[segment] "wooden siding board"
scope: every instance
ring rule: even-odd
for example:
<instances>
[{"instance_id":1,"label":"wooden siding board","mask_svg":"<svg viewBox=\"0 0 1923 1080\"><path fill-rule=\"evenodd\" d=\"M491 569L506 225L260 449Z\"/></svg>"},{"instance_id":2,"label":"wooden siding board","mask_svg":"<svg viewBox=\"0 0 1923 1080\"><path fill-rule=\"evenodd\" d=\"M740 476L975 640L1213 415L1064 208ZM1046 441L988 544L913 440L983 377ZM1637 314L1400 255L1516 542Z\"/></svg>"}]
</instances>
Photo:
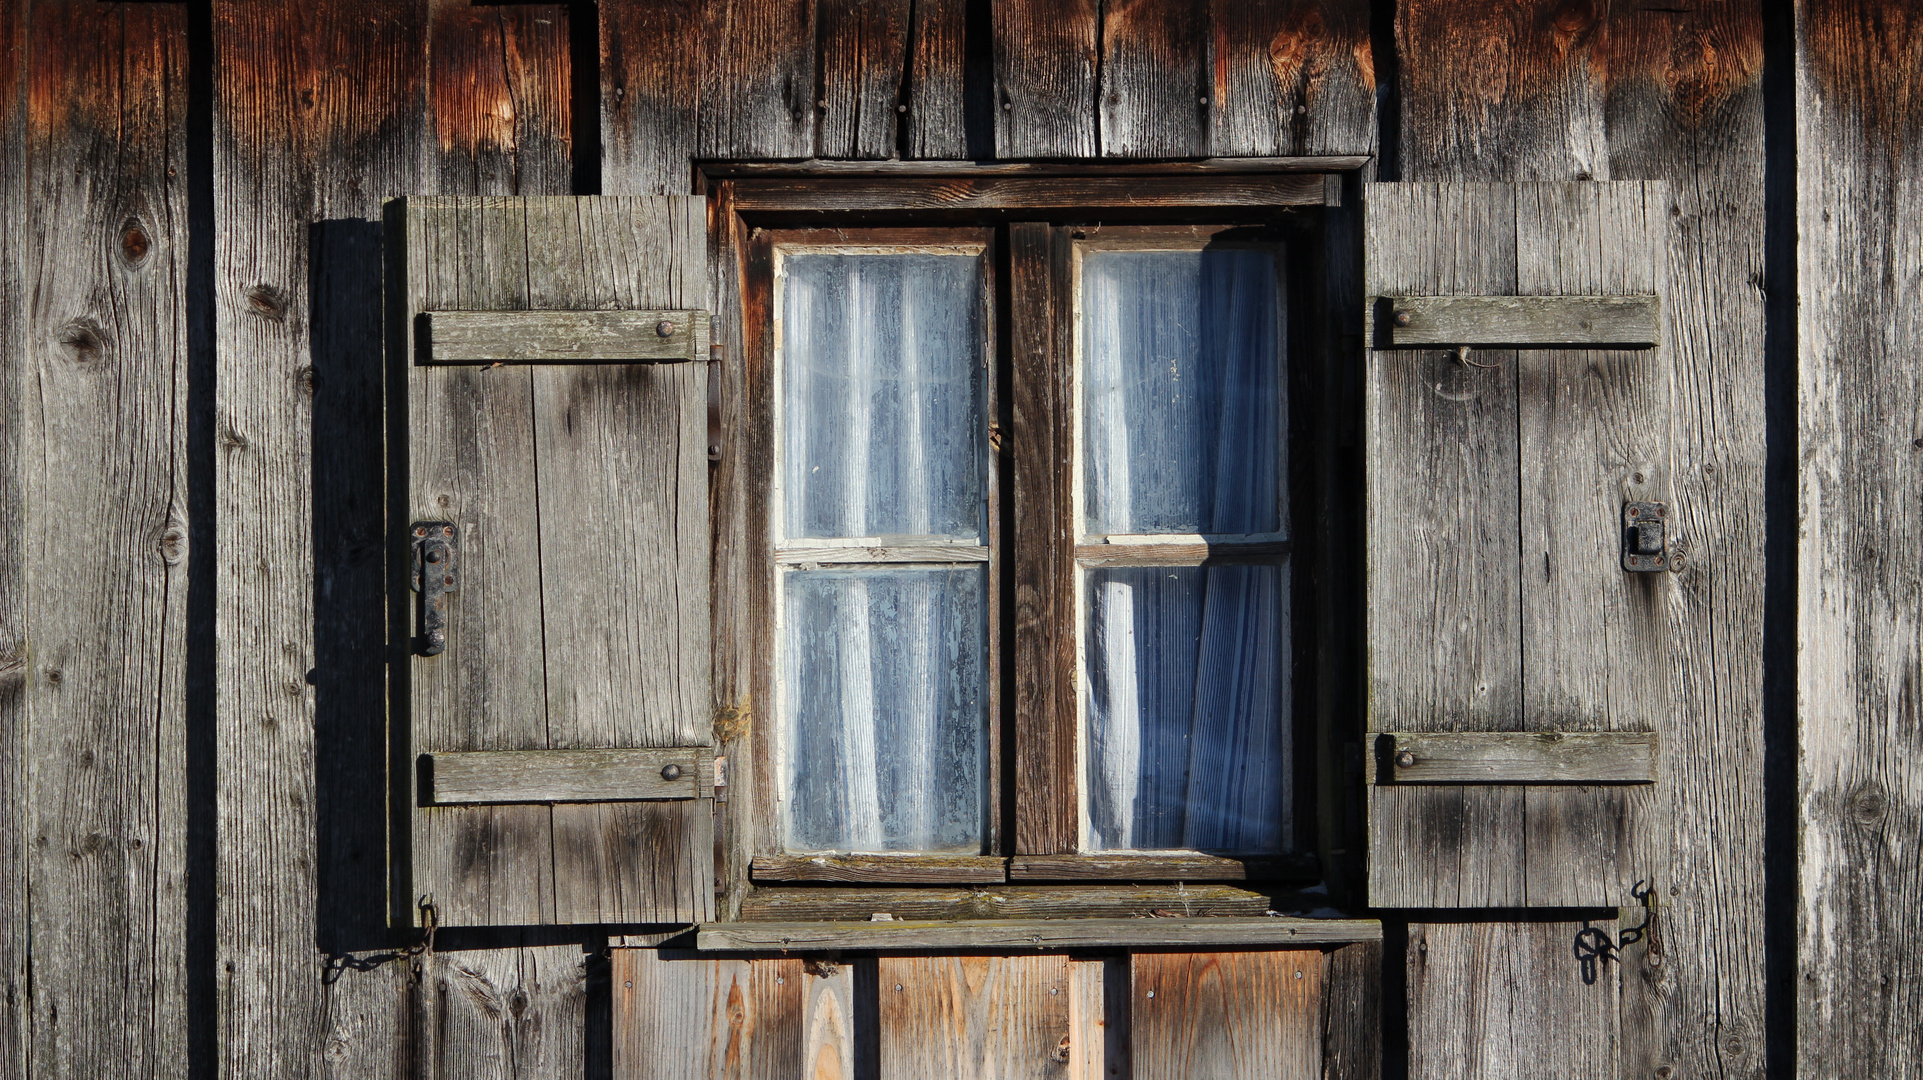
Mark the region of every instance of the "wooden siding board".
<instances>
[{"instance_id":1,"label":"wooden siding board","mask_svg":"<svg viewBox=\"0 0 1923 1080\"><path fill-rule=\"evenodd\" d=\"M34 241L23 251L24 347L8 359L18 366L18 491L26 515L18 551L25 573L19 604L31 638L16 716L25 764L25 813L4 825L27 840L22 926L31 941L31 983L20 988L31 1013L25 1056L36 1074L160 1076L186 1055L185 754L187 239L185 136L187 81L185 12L178 8L37 4L26 13L28 117L24 154L8 164L26 184L22 211Z\"/></svg>"},{"instance_id":2,"label":"wooden siding board","mask_svg":"<svg viewBox=\"0 0 1923 1080\"><path fill-rule=\"evenodd\" d=\"M913 0L815 0L819 40L819 130L814 153L822 157L846 159L884 159L898 156L897 134L903 114L897 109L906 104L904 89Z\"/></svg>"},{"instance_id":3,"label":"wooden siding board","mask_svg":"<svg viewBox=\"0 0 1923 1080\"><path fill-rule=\"evenodd\" d=\"M1268 895L1227 885L1172 886L1044 885L989 888L847 888L825 887L759 888L742 904L742 919L776 921L846 921L866 919L879 912L905 920L1033 918L1084 916L1147 917L1162 911L1184 916L1263 916L1271 904Z\"/></svg>"},{"instance_id":4,"label":"wooden siding board","mask_svg":"<svg viewBox=\"0 0 1923 1080\"><path fill-rule=\"evenodd\" d=\"M1321 950L1296 951L1138 952L1130 957L1129 1043L1134 1080L1189 1080L1206 1077L1312 1077L1320 1075L1323 1062L1322 1022L1325 960Z\"/></svg>"},{"instance_id":5,"label":"wooden siding board","mask_svg":"<svg viewBox=\"0 0 1923 1080\"><path fill-rule=\"evenodd\" d=\"M435 189L445 193L541 194L567 191L571 179L569 12L563 5L475 5L465 0L430 0L430 99L428 117L432 129Z\"/></svg>"},{"instance_id":6,"label":"wooden siding board","mask_svg":"<svg viewBox=\"0 0 1923 1080\"><path fill-rule=\"evenodd\" d=\"M1383 942L1361 942L1328 951L1324 972L1322 1015L1322 1080L1378 1080L1382 1073L1382 1018Z\"/></svg>"},{"instance_id":7,"label":"wooden siding board","mask_svg":"<svg viewBox=\"0 0 1923 1080\"><path fill-rule=\"evenodd\" d=\"M519 947L480 949L431 954L422 960L423 971L416 1001L422 1080L524 1080L535 1077L578 1077L584 1075L586 1042L578 1024L555 1021L586 1014L585 952L580 945L540 945L528 942Z\"/></svg>"},{"instance_id":8,"label":"wooden siding board","mask_svg":"<svg viewBox=\"0 0 1923 1080\"><path fill-rule=\"evenodd\" d=\"M1043 1078L1061 1076L1070 1056L1068 957L1057 954L1018 956L882 956L878 962L880 1076L940 1076L968 1080Z\"/></svg>"},{"instance_id":9,"label":"wooden siding board","mask_svg":"<svg viewBox=\"0 0 1923 1080\"><path fill-rule=\"evenodd\" d=\"M703 6L702 40L704 48L698 121L698 156L705 158L797 159L814 156L819 121L817 63L816 0L710 0ZM681 47L677 42L663 42L659 47Z\"/></svg>"},{"instance_id":10,"label":"wooden siding board","mask_svg":"<svg viewBox=\"0 0 1923 1080\"><path fill-rule=\"evenodd\" d=\"M27 528L22 430L26 369L27 311L23 299L27 226L27 169L0 169L0 815L8 822L28 821L27 696L31 665L28 647L26 580ZM30 910L27 901L30 859L26 828L0 828L0 1040L0 1078L27 1080L32 1013L28 1001ZM26 160L25 5L12 4L0 9L0 156L9 162Z\"/></svg>"},{"instance_id":11,"label":"wooden siding board","mask_svg":"<svg viewBox=\"0 0 1923 1080\"><path fill-rule=\"evenodd\" d=\"M601 56L600 117L603 189L612 194L682 194L692 189L692 161L696 154L702 64L707 53L702 14L704 6L681 0L634 0L630 2L599 4Z\"/></svg>"},{"instance_id":12,"label":"wooden siding board","mask_svg":"<svg viewBox=\"0 0 1923 1080\"><path fill-rule=\"evenodd\" d=\"M1099 10L1098 0L1005 0L994 5L995 71L995 157L1003 159L1093 158L1099 155L1097 115Z\"/></svg>"},{"instance_id":13,"label":"wooden siding board","mask_svg":"<svg viewBox=\"0 0 1923 1080\"><path fill-rule=\"evenodd\" d=\"M1923 981L1903 958L1923 944L1923 782L1915 765L1923 746L1917 703L1923 574L1918 571L1923 514L1916 505L1923 426L1916 409L1923 378L1913 347L1923 329L1923 299L1915 273L1923 254L1923 144L1917 60L1923 16L1915 6L1807 0L1797 5L1795 79L1798 245L1798 446L1797 643L1799 878L1796 1065L1801 1075L1910 1075L1923 1059Z\"/></svg>"},{"instance_id":14,"label":"wooden siding board","mask_svg":"<svg viewBox=\"0 0 1923 1080\"><path fill-rule=\"evenodd\" d=\"M1210 93L1204 70L1209 43L1209 6L1187 0L1108 0L1101 4L1101 45L1098 89L1100 152L1105 157L1198 157L1208 154Z\"/></svg>"},{"instance_id":15,"label":"wooden siding board","mask_svg":"<svg viewBox=\"0 0 1923 1080\"><path fill-rule=\"evenodd\" d=\"M968 156L966 108L966 69L968 57L968 0L914 0L910 25L906 122L902 155L906 159L960 160Z\"/></svg>"},{"instance_id":16,"label":"wooden siding board","mask_svg":"<svg viewBox=\"0 0 1923 1080\"><path fill-rule=\"evenodd\" d=\"M1210 0L1208 153L1217 156L1364 154L1372 152L1376 143L1375 65L1371 47L1369 7L1346 0L1278 0L1262 3Z\"/></svg>"},{"instance_id":17,"label":"wooden siding board","mask_svg":"<svg viewBox=\"0 0 1923 1080\"><path fill-rule=\"evenodd\" d=\"M613 1076L618 1080L779 1080L805 1075L836 1076L834 1072L803 1073L803 1061L816 1066L841 1061L846 1010L852 1008L853 965L806 963L800 958L715 959L650 948L614 949L612 972L614 1003Z\"/></svg>"}]
</instances>

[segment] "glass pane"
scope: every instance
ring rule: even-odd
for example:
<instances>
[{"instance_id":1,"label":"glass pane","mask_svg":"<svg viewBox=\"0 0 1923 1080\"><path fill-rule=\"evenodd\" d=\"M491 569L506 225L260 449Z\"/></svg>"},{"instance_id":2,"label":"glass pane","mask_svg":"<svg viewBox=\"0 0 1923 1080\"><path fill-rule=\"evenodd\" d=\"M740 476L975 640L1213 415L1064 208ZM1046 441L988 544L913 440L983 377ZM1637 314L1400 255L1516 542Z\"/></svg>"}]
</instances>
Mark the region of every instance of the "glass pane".
<instances>
[{"instance_id":1,"label":"glass pane","mask_svg":"<svg viewBox=\"0 0 1923 1080\"><path fill-rule=\"evenodd\" d=\"M789 254L784 260L780 321L784 531L788 538L868 537L979 537L983 528L983 365L980 261L970 254Z\"/></svg>"},{"instance_id":2,"label":"glass pane","mask_svg":"<svg viewBox=\"0 0 1923 1080\"><path fill-rule=\"evenodd\" d=\"M785 575L782 649L786 848L793 851L981 853L985 846L987 813L986 572L977 566L891 566L788 571Z\"/></svg>"},{"instance_id":3,"label":"glass pane","mask_svg":"<svg viewBox=\"0 0 1923 1080\"><path fill-rule=\"evenodd\" d=\"M1280 852L1291 845L1292 770L1288 732L1290 665L1287 568L1281 565L1222 565L1203 567L1105 568L1086 572L1086 801L1090 850L1185 849L1239 853Z\"/></svg>"},{"instance_id":4,"label":"glass pane","mask_svg":"<svg viewBox=\"0 0 1923 1080\"><path fill-rule=\"evenodd\" d=\"M1225 248L1181 251L1087 251L1082 262L1082 367L1084 507L1087 534L1168 533L1251 534L1281 532L1280 441L1284 419L1280 356L1279 283L1275 257L1270 250Z\"/></svg>"}]
</instances>

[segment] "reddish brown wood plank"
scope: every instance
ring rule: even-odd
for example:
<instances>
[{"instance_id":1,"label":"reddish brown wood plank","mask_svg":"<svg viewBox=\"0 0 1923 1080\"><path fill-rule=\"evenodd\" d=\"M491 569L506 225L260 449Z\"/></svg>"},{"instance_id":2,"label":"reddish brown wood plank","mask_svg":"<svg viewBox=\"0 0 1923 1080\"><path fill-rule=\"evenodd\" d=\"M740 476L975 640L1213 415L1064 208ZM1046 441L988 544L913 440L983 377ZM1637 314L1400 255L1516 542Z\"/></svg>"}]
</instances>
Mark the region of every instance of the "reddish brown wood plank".
<instances>
[{"instance_id":1,"label":"reddish brown wood plank","mask_svg":"<svg viewBox=\"0 0 1923 1080\"><path fill-rule=\"evenodd\" d=\"M1208 153L1208 112L1214 104L1204 69L1208 40L1209 6L1187 0L1108 0L1102 5L1099 122L1101 155L1117 157L1198 157Z\"/></svg>"},{"instance_id":2,"label":"reddish brown wood plank","mask_svg":"<svg viewBox=\"0 0 1923 1080\"><path fill-rule=\"evenodd\" d=\"M26 759L25 813L0 825L28 842L19 924L31 944L31 982L18 988L32 1014L0 1042L12 1050L26 1034L25 1055L37 1075L159 1075L186 1058L186 561L187 271L187 17L181 7L40 3L26 15L27 128L23 155L9 158L29 244L18 254L26 303L23 348L3 361L20 395L7 420L20 471L13 480L25 517L19 550L25 591L11 599L30 620L28 665L2 693L19 694L15 738Z\"/></svg>"},{"instance_id":3,"label":"reddish brown wood plank","mask_svg":"<svg viewBox=\"0 0 1923 1080\"><path fill-rule=\"evenodd\" d=\"M1098 155L1096 112L1099 6L1096 0L1005 0L994 5L995 69L995 155L1003 159L1087 158Z\"/></svg>"},{"instance_id":4,"label":"reddish brown wood plank","mask_svg":"<svg viewBox=\"0 0 1923 1080\"><path fill-rule=\"evenodd\" d=\"M849 159L881 159L897 156L897 131L906 106L903 85L910 27L912 0L817 0L816 17L819 29L820 128L815 153L821 157Z\"/></svg>"},{"instance_id":5,"label":"reddish brown wood plank","mask_svg":"<svg viewBox=\"0 0 1923 1080\"><path fill-rule=\"evenodd\" d=\"M881 957L878 964L880 1075L888 1077L948 1077L965 1080L1059 1077L1070 1056L1070 992L1067 956L1058 954L1018 956L921 956Z\"/></svg>"},{"instance_id":6,"label":"reddish brown wood plank","mask_svg":"<svg viewBox=\"0 0 1923 1080\"><path fill-rule=\"evenodd\" d=\"M557 5L477 6L463 0L433 0L429 115L435 147L436 189L445 193L482 192L505 194L565 193L570 185L570 79L568 8Z\"/></svg>"},{"instance_id":7,"label":"reddish brown wood plank","mask_svg":"<svg viewBox=\"0 0 1923 1080\"><path fill-rule=\"evenodd\" d=\"M691 190L704 45L702 7L680 0L634 0L599 5L601 54L600 125L604 190L615 194L681 194Z\"/></svg>"},{"instance_id":8,"label":"reddish brown wood plank","mask_svg":"<svg viewBox=\"0 0 1923 1080\"><path fill-rule=\"evenodd\" d=\"M816 8L812 0L712 0L701 5L703 57L698 133L699 156L706 158L802 158L814 155L821 100L817 98L817 61ZM665 49L686 47L681 41L660 40L650 47Z\"/></svg>"},{"instance_id":9,"label":"reddish brown wood plank","mask_svg":"<svg viewBox=\"0 0 1923 1080\"><path fill-rule=\"evenodd\" d=\"M965 113L965 71L968 51L967 0L914 0L910 29L906 124L903 158L913 159L959 160L969 157Z\"/></svg>"},{"instance_id":10,"label":"reddish brown wood plank","mask_svg":"<svg viewBox=\"0 0 1923 1080\"><path fill-rule=\"evenodd\" d=\"M1188 1080L1199 1077L1314 1077L1321 1074L1324 953L1318 950L1294 951L1180 952L1139 952L1132 955L1129 1012L1131 1061L1135 1080Z\"/></svg>"},{"instance_id":11,"label":"reddish brown wood plank","mask_svg":"<svg viewBox=\"0 0 1923 1080\"><path fill-rule=\"evenodd\" d=\"M1375 71L1368 6L1348 0L1272 0L1262 3L1212 0L1207 153L1228 156L1280 154L1366 154L1375 144Z\"/></svg>"}]
</instances>

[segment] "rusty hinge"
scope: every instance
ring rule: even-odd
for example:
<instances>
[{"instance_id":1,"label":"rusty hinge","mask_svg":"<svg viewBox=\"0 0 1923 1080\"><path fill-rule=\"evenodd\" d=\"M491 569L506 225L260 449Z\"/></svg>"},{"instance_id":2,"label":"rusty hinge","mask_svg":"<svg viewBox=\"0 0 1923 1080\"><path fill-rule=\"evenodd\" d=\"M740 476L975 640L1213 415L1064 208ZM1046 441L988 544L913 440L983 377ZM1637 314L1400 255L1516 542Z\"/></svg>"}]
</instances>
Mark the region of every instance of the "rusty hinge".
<instances>
[{"instance_id":1,"label":"rusty hinge","mask_svg":"<svg viewBox=\"0 0 1923 1080\"><path fill-rule=\"evenodd\" d=\"M721 415L721 365L723 354L722 345L711 344L707 371L707 456L711 463L720 461L722 452L721 441L722 420Z\"/></svg>"},{"instance_id":2,"label":"rusty hinge","mask_svg":"<svg viewBox=\"0 0 1923 1080\"><path fill-rule=\"evenodd\" d=\"M443 521L420 521L411 526L412 572L412 587L419 595L419 615L420 635L416 642L416 651L422 656L434 656L444 651L446 643L445 593L457 588L457 535L454 523Z\"/></svg>"}]
</instances>

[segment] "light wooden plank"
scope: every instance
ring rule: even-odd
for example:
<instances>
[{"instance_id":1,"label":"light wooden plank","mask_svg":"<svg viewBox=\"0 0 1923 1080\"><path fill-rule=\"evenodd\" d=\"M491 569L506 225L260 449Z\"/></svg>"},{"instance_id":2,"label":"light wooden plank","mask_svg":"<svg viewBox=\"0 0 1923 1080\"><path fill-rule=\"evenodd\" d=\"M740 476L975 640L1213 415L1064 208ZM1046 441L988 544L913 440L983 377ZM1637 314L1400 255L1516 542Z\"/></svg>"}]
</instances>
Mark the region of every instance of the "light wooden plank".
<instances>
[{"instance_id":1,"label":"light wooden plank","mask_svg":"<svg viewBox=\"0 0 1923 1080\"><path fill-rule=\"evenodd\" d=\"M822 991L808 984L804 962L798 958L716 959L646 948L616 948L612 956L613 1008L612 1075L618 1080L784 1080L812 1074L802 1072L803 1050L810 1044L808 1000ZM829 1006L822 1002L813 1009L817 1017Z\"/></svg>"},{"instance_id":2,"label":"light wooden plank","mask_svg":"<svg viewBox=\"0 0 1923 1080\"><path fill-rule=\"evenodd\" d=\"M0 13L0 46L23 50L0 68L27 81L2 90L10 148L6 229L17 237L4 278L8 354L0 362L0 421L9 424L5 450L5 555L18 559L0 578L6 674L0 676L0 715L10 726L0 747L8 865L1 872L8 1005L0 1008L0 1073L23 1061L21 1076L159 1075L188 1057L189 928L200 921L187 905L188 622L187 439L189 409L188 20L183 10L35 4ZM25 104L24 134L13 110Z\"/></svg>"},{"instance_id":3,"label":"light wooden plank","mask_svg":"<svg viewBox=\"0 0 1923 1080\"><path fill-rule=\"evenodd\" d=\"M1069 1041L1068 1080L1108 1080L1129 1075L1128 1005L1129 960L1124 956L1088 958L1070 957L1068 969Z\"/></svg>"},{"instance_id":4,"label":"light wooden plank","mask_svg":"<svg viewBox=\"0 0 1923 1080\"><path fill-rule=\"evenodd\" d=\"M0 817L19 823L30 821L27 702L31 665L27 652L26 565L29 525L25 503L24 418L28 311L23 299L28 230L28 179L23 169L0 170ZM31 932L27 830L19 826L0 830L0 981L11 987L27 986ZM0 155L13 162L26 159L26 9L18 3L0 11ZM16 999L0 1004L0 1076L27 1077L32 1016L26 1002Z\"/></svg>"},{"instance_id":5,"label":"light wooden plank","mask_svg":"<svg viewBox=\"0 0 1923 1080\"><path fill-rule=\"evenodd\" d=\"M1234 0L1211 0L1208 66L1208 152L1217 155L1303 155L1354 154L1376 146L1376 91L1380 61L1372 43L1370 10L1349 0L1316 0L1285 4L1252 4Z\"/></svg>"},{"instance_id":6,"label":"light wooden plank","mask_svg":"<svg viewBox=\"0 0 1923 1080\"><path fill-rule=\"evenodd\" d=\"M1309 919L1276 916L1255 918L1101 918L792 923L763 922L711 923L699 927L696 947L704 951L805 950L852 948L895 950L988 949L1058 949L1096 947L1215 945L1318 945L1380 940L1381 924L1373 920Z\"/></svg>"},{"instance_id":7,"label":"light wooden plank","mask_svg":"<svg viewBox=\"0 0 1923 1080\"><path fill-rule=\"evenodd\" d=\"M1062 955L972 956L886 956L878 959L880 1076L950 1077L962 1080L1041 1078L1060 1075L1070 1056L1068 959Z\"/></svg>"},{"instance_id":8,"label":"light wooden plank","mask_svg":"<svg viewBox=\"0 0 1923 1080\"><path fill-rule=\"evenodd\" d=\"M1590 922L1480 922L1410 925L1408 947L1409 1077L1425 1079L1475 1080L1525 1076L1564 1080L1616 1075L1619 1039L1619 964L1598 959L1586 963L1577 957L1576 935L1587 926L1599 937L1614 941L1619 925L1613 919Z\"/></svg>"},{"instance_id":9,"label":"light wooden plank","mask_svg":"<svg viewBox=\"0 0 1923 1080\"><path fill-rule=\"evenodd\" d=\"M426 364L510 363L622 363L706 360L706 355L696 356L696 342L706 340L706 312L681 310L639 311L423 311L416 329L416 362Z\"/></svg>"},{"instance_id":10,"label":"light wooden plank","mask_svg":"<svg viewBox=\"0 0 1923 1080\"><path fill-rule=\"evenodd\" d=\"M1656 781L1659 756L1658 736L1655 732L1549 732L1390 733L1389 754L1392 780L1398 783L1512 784L1547 783L1576 784L1650 784Z\"/></svg>"},{"instance_id":11,"label":"light wooden plank","mask_svg":"<svg viewBox=\"0 0 1923 1080\"><path fill-rule=\"evenodd\" d=\"M1661 343L1660 301L1654 294L1631 296L1388 296L1370 299L1379 316L1372 346L1379 349L1482 347L1530 348L1579 347L1619 349L1652 349Z\"/></svg>"},{"instance_id":12,"label":"light wooden plank","mask_svg":"<svg viewBox=\"0 0 1923 1080\"><path fill-rule=\"evenodd\" d=\"M1132 1074L1135 1080L1194 1080L1205 1077L1317 1077L1322 1067L1322 993L1324 958L1319 950L1298 951L1146 952L1133 954L1129 1016Z\"/></svg>"},{"instance_id":13,"label":"light wooden plank","mask_svg":"<svg viewBox=\"0 0 1923 1080\"><path fill-rule=\"evenodd\" d=\"M743 902L742 919L769 921L863 921L879 913L906 920L1088 917L1211 916L1261 916L1270 908L1270 898L1263 893L1227 885L1136 886L1081 884L1009 886L965 889L907 888L761 887Z\"/></svg>"},{"instance_id":14,"label":"light wooden plank","mask_svg":"<svg viewBox=\"0 0 1923 1080\"><path fill-rule=\"evenodd\" d=\"M921 883L939 884L970 883L997 884L1005 880L1006 860L1000 857L977 856L824 854L820 855L759 855L753 859L752 874L756 881L823 881Z\"/></svg>"},{"instance_id":15,"label":"light wooden plank","mask_svg":"<svg viewBox=\"0 0 1923 1080\"><path fill-rule=\"evenodd\" d=\"M430 1076L479 1080L516 1080L531 1076L578 1076L584 1073L587 1044L580 1027L587 1008L586 953L577 945L536 945L530 942L518 948L495 948L436 953L424 960L415 1004L422 1060L433 1064Z\"/></svg>"},{"instance_id":16,"label":"light wooden plank","mask_svg":"<svg viewBox=\"0 0 1923 1080\"><path fill-rule=\"evenodd\" d=\"M426 790L435 804L596 802L700 798L713 787L712 749L705 746L584 751L534 750L422 754L428 775Z\"/></svg>"},{"instance_id":17,"label":"light wooden plank","mask_svg":"<svg viewBox=\"0 0 1923 1080\"><path fill-rule=\"evenodd\" d=\"M1167 881L1312 880L1318 875L1317 859L1311 855L1225 857L1193 852L1155 852L1151 853L1080 853L1052 856L1015 856L1009 860L1009 880Z\"/></svg>"},{"instance_id":18,"label":"light wooden plank","mask_svg":"<svg viewBox=\"0 0 1923 1080\"><path fill-rule=\"evenodd\" d=\"M872 1001L857 1003L857 965L873 964L872 958L843 963L828 959L816 959L803 962L802 1030L798 1076L813 1080L849 1080L872 1075L873 1044L856 1025L863 1021L872 1023L872 1011L863 1017L863 1006L872 1006ZM873 994L873 980L867 980L867 992Z\"/></svg>"}]
</instances>

